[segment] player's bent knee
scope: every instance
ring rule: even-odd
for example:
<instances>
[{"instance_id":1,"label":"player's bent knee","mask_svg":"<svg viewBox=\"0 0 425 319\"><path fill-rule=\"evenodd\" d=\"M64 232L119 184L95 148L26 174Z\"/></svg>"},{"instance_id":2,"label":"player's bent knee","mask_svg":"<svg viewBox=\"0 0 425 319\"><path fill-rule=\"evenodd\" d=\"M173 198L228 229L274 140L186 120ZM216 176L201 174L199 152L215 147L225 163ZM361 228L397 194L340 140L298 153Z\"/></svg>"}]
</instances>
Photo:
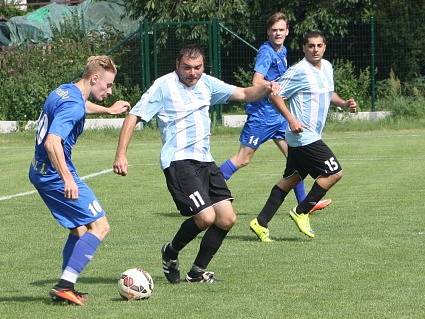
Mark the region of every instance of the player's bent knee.
<instances>
[{"instance_id":1,"label":"player's bent knee","mask_svg":"<svg viewBox=\"0 0 425 319\"><path fill-rule=\"evenodd\" d=\"M220 215L220 217L216 219L215 224L218 227L222 229L229 230L235 225L237 218L235 213L233 211L230 215L230 213L223 216L224 215Z\"/></svg>"},{"instance_id":2,"label":"player's bent knee","mask_svg":"<svg viewBox=\"0 0 425 319\"><path fill-rule=\"evenodd\" d=\"M110 226L106 217L103 217L88 225L87 227L95 236L99 238L99 240L103 240L107 235L110 231Z\"/></svg>"},{"instance_id":3,"label":"player's bent knee","mask_svg":"<svg viewBox=\"0 0 425 319\"><path fill-rule=\"evenodd\" d=\"M214 223L216 216L214 210L210 208L208 208L195 215L194 218L195 222L198 227L203 230L207 229L208 228Z\"/></svg>"},{"instance_id":4,"label":"player's bent knee","mask_svg":"<svg viewBox=\"0 0 425 319\"><path fill-rule=\"evenodd\" d=\"M235 214L233 214L229 216L225 219L224 224L224 228L228 230L233 227L236 223L237 218Z\"/></svg>"}]
</instances>

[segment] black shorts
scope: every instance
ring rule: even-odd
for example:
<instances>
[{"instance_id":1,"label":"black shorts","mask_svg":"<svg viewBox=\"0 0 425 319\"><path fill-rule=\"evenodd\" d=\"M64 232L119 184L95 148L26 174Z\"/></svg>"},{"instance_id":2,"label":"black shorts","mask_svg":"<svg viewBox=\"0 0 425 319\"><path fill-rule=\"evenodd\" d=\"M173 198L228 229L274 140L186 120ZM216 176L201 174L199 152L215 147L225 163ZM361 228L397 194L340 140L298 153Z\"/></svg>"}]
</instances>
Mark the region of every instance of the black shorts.
<instances>
[{"instance_id":1,"label":"black shorts","mask_svg":"<svg viewBox=\"0 0 425 319\"><path fill-rule=\"evenodd\" d=\"M288 156L285 171L283 176L286 177L293 175L297 171L303 180L308 175L315 179L320 176L329 176L340 172L342 168L336 157L331 150L321 139L308 145L297 147L292 147L288 146Z\"/></svg>"},{"instance_id":2,"label":"black shorts","mask_svg":"<svg viewBox=\"0 0 425 319\"><path fill-rule=\"evenodd\" d=\"M167 186L180 213L185 216L192 216L206 208L220 201L229 199L234 200L221 172L214 162L201 162L194 160L180 160L171 162L170 166L164 170Z\"/></svg>"}]
</instances>

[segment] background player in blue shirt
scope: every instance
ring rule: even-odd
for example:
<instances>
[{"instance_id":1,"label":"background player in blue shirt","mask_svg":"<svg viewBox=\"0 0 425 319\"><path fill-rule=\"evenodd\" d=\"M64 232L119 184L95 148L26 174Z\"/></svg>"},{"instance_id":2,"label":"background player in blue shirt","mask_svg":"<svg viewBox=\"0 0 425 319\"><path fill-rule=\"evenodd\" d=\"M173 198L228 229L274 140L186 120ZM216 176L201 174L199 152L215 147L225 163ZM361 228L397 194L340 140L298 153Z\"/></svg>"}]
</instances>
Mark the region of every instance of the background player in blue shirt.
<instances>
[{"instance_id":1,"label":"background player in blue shirt","mask_svg":"<svg viewBox=\"0 0 425 319\"><path fill-rule=\"evenodd\" d=\"M133 108L125 120L120 134L115 161L113 165L115 173L125 176L128 172L127 148L137 122L141 120L146 122L157 116L163 144L160 157L160 162L167 182L167 186L180 213L187 218L181 225L171 242L164 245L161 250L164 275L170 283L180 283L180 272L178 260L178 253L201 232L205 231L198 253L190 270L185 277L188 282L215 282L215 273L205 270L220 247L225 237L236 221L236 216L231 203L232 197L221 172L214 162L210 150L210 126L209 109L212 105L226 103L230 100L246 102L256 100L269 93L278 91L278 85L265 81L260 85L244 88L233 86L204 73L204 52L199 46L190 45L181 49L176 60L176 70L157 79Z\"/></svg>"},{"instance_id":2,"label":"background player in blue shirt","mask_svg":"<svg viewBox=\"0 0 425 319\"><path fill-rule=\"evenodd\" d=\"M227 180L239 169L249 164L256 150L264 143L272 139L286 158L288 152L285 140L285 131L287 130L288 124L286 120L271 102L267 96L259 100L246 104L247 120L240 135L240 148L238 153L223 163L220 168L226 180ZM278 79L287 71L287 50L284 44L285 39L289 32L289 21L285 14L281 12L277 12L270 16L266 24L268 40L261 45L256 58L255 71L252 82L253 85L257 85L267 81L273 81ZM262 242L271 242L267 225L268 221L253 219L250 223L250 228L258 237ZM306 197L303 180L301 181L293 188L298 202L301 202ZM318 202L312 210L313 211L323 209L331 203L330 199Z\"/></svg>"},{"instance_id":3,"label":"background player in blue shirt","mask_svg":"<svg viewBox=\"0 0 425 319\"><path fill-rule=\"evenodd\" d=\"M29 171L29 178L54 217L60 225L71 231L63 249L62 273L57 285L48 293L54 301L65 300L72 304L83 305L86 298L73 288L80 274L92 258L96 250L109 231L109 226L105 213L91 189L80 179L71 158L72 149L84 127L86 113L97 113L120 114L128 110L129 104L124 101L117 101L109 109L87 101L90 96L99 102L112 94L112 88L116 72L116 68L112 60L106 56L93 56L88 58L82 78L76 83L63 84L49 94L46 100L38 122L36 136L35 153Z\"/></svg>"},{"instance_id":4,"label":"background player in blue shirt","mask_svg":"<svg viewBox=\"0 0 425 319\"><path fill-rule=\"evenodd\" d=\"M303 45L304 59L293 66L279 80L282 90L278 96L271 97L272 101L288 121L290 129L286 134L286 140L288 144L288 156L283 177L274 187L263 209L257 217L258 220L266 220L270 221L283 202L287 194L297 183L308 175L315 179L314 183L306 198L290 211L290 215L300 231L309 237L315 237L314 231L310 228L309 213L316 203L320 201L331 187L342 178L342 167L330 148L322 140L322 132L325 125L330 103L340 107L347 107L354 113L358 104L352 99L344 100L334 91L333 70L331 63L323 58L326 47L325 37L321 31L311 31L304 36ZM286 107L284 99L289 103L290 113Z\"/></svg>"}]
</instances>

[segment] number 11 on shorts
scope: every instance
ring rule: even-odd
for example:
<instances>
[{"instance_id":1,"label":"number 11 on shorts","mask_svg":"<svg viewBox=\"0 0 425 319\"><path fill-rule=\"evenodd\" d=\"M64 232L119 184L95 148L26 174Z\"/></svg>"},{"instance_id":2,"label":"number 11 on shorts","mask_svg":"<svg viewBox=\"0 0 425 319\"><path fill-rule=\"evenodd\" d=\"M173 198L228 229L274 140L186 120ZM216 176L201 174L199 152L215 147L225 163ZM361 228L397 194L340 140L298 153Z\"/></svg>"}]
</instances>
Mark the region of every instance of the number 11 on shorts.
<instances>
[{"instance_id":1,"label":"number 11 on shorts","mask_svg":"<svg viewBox=\"0 0 425 319\"><path fill-rule=\"evenodd\" d=\"M198 191L196 191L190 195L189 196L189 197L194 203L197 208L201 207L200 206L205 204L205 203Z\"/></svg>"}]
</instances>

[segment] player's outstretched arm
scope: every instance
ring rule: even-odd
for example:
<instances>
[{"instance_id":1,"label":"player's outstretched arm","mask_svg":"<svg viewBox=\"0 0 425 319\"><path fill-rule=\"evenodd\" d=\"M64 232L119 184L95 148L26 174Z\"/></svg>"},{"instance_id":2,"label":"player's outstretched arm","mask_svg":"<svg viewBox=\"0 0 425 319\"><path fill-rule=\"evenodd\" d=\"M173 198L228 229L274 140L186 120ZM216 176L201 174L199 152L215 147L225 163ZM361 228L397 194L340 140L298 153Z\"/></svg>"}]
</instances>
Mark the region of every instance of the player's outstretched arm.
<instances>
[{"instance_id":1,"label":"player's outstretched arm","mask_svg":"<svg viewBox=\"0 0 425 319\"><path fill-rule=\"evenodd\" d=\"M264 81L263 83L245 88L237 87L230 99L230 100L234 101L245 102L252 102L257 100L269 94L277 94L280 90L280 86L274 82Z\"/></svg>"},{"instance_id":2,"label":"player's outstretched arm","mask_svg":"<svg viewBox=\"0 0 425 319\"><path fill-rule=\"evenodd\" d=\"M113 164L113 169L116 174L124 176L128 174L128 162L126 153L135 127L139 120L139 118L132 114L128 114L124 121L123 125L120 132L118 144L116 152L115 160Z\"/></svg>"},{"instance_id":3,"label":"player's outstretched arm","mask_svg":"<svg viewBox=\"0 0 425 319\"><path fill-rule=\"evenodd\" d=\"M85 107L86 111L86 113L91 114L97 114L102 113L100 114L118 115L127 112L130 108L130 104L126 101L118 100L120 101L116 101L113 105L109 107L105 107L94 103L89 101L86 101Z\"/></svg>"}]
</instances>

